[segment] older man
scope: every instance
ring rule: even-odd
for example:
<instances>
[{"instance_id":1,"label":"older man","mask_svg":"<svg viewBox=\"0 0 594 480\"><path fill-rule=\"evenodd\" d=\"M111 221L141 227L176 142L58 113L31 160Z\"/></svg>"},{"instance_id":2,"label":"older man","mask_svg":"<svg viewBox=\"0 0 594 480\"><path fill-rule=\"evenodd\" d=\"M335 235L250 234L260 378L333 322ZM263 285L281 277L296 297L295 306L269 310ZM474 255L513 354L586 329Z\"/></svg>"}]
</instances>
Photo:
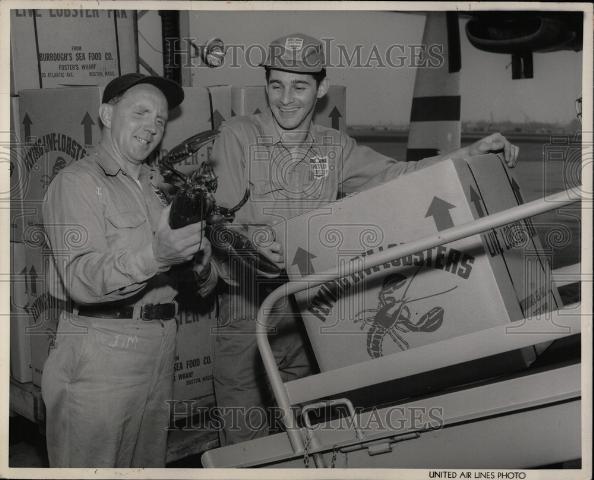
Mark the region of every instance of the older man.
<instances>
[{"instance_id":1,"label":"older man","mask_svg":"<svg viewBox=\"0 0 594 480\"><path fill-rule=\"evenodd\" d=\"M203 226L200 222L173 231L168 224L169 207L164 204L155 185L155 177L145 161L162 140L170 110L183 102L184 94L180 86L163 78L128 73L115 79L105 89L98 115L104 127L100 145L86 157L64 168L49 186L43 207L44 224L53 255L48 288L63 308L60 318L55 348L50 354L43 371L42 392L47 412L47 446L51 467L162 467L165 463L169 413L167 401L171 399L175 348L177 278L169 270L174 265L185 264L199 274L210 259L210 244L203 237Z\"/></svg>"}]
</instances>

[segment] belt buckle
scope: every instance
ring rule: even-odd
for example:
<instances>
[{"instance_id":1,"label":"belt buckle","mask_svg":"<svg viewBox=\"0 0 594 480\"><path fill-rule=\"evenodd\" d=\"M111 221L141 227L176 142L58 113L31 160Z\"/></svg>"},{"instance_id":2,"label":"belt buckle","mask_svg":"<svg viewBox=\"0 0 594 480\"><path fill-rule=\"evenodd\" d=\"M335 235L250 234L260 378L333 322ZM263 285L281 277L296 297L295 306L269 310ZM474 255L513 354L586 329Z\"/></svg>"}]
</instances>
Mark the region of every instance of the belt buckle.
<instances>
[{"instance_id":1,"label":"belt buckle","mask_svg":"<svg viewBox=\"0 0 594 480\"><path fill-rule=\"evenodd\" d=\"M155 310L153 304L146 304L141 306L140 311L140 318L144 321L150 321L154 320Z\"/></svg>"},{"instance_id":2,"label":"belt buckle","mask_svg":"<svg viewBox=\"0 0 594 480\"><path fill-rule=\"evenodd\" d=\"M140 317L143 321L164 320L168 320L175 317L176 313L176 303L168 303L166 304L146 304L141 306L140 311ZM173 310L171 313L171 308Z\"/></svg>"}]
</instances>

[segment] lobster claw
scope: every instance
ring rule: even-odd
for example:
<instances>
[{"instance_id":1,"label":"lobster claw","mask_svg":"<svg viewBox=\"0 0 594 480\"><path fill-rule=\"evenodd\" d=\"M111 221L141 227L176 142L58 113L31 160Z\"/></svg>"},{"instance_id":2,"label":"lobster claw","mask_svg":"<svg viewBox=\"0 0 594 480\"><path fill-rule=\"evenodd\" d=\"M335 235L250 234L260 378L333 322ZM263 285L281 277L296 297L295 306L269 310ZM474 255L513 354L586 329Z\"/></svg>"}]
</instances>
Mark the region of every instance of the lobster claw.
<instances>
[{"instance_id":1,"label":"lobster claw","mask_svg":"<svg viewBox=\"0 0 594 480\"><path fill-rule=\"evenodd\" d=\"M198 152L202 148L209 143L213 142L218 135L219 131L215 129L201 132L186 139L178 145L170 150L167 155L158 160L158 167L166 182L172 185L178 186L187 182L188 178L173 166L176 164L187 159Z\"/></svg>"},{"instance_id":2,"label":"lobster claw","mask_svg":"<svg viewBox=\"0 0 594 480\"><path fill-rule=\"evenodd\" d=\"M241 273L248 272L252 272L268 278L274 278L281 274L282 269L259 252L256 246L242 233L228 224L215 224L207 226L207 235L214 251L215 255L223 255L231 263L239 267Z\"/></svg>"}]
</instances>

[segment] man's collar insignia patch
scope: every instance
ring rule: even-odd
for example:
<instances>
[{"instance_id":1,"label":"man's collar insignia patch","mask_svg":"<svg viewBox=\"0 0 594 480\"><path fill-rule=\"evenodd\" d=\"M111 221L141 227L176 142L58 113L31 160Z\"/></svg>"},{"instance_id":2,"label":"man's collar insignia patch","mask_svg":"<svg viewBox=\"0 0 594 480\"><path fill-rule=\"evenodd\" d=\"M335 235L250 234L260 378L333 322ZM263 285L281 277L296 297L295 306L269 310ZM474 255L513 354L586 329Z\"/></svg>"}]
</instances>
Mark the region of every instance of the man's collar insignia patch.
<instances>
[{"instance_id":1,"label":"man's collar insignia patch","mask_svg":"<svg viewBox=\"0 0 594 480\"><path fill-rule=\"evenodd\" d=\"M318 179L327 177L329 172L328 156L315 156L310 158L310 168L314 179Z\"/></svg>"}]
</instances>

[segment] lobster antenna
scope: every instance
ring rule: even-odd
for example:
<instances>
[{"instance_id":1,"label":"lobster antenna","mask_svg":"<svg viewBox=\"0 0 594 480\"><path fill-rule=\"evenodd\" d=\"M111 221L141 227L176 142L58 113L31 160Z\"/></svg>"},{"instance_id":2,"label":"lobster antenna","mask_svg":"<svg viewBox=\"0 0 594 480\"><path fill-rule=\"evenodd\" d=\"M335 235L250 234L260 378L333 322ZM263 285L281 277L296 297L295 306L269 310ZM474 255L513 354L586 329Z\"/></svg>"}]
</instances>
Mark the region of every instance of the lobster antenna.
<instances>
[{"instance_id":1,"label":"lobster antenna","mask_svg":"<svg viewBox=\"0 0 594 480\"><path fill-rule=\"evenodd\" d=\"M456 286L446 290L425 296L410 300L405 303L411 303L420 300L444 294L456 289L457 288L457 284Z\"/></svg>"},{"instance_id":2,"label":"lobster antenna","mask_svg":"<svg viewBox=\"0 0 594 480\"><path fill-rule=\"evenodd\" d=\"M246 188L244 195L241 201L235 206L230 209L227 210L227 214L233 214L241 208L248 200L250 196L250 189Z\"/></svg>"}]
</instances>

